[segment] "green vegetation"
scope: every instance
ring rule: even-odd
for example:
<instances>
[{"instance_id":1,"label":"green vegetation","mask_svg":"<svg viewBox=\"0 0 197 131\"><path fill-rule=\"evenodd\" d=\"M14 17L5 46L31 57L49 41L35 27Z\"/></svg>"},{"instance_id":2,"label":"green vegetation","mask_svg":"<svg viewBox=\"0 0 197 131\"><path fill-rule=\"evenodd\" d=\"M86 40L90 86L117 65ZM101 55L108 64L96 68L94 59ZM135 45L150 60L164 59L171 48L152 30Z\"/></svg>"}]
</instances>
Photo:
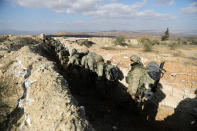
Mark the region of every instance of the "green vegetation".
<instances>
[{"instance_id":1,"label":"green vegetation","mask_svg":"<svg viewBox=\"0 0 197 131\"><path fill-rule=\"evenodd\" d=\"M153 39L152 41L152 45L160 45L160 41L157 39Z\"/></svg>"},{"instance_id":2,"label":"green vegetation","mask_svg":"<svg viewBox=\"0 0 197 131\"><path fill-rule=\"evenodd\" d=\"M144 51L148 52L152 51L153 45L153 43L149 37L143 37L141 38L140 38L139 42L141 43L144 49Z\"/></svg>"},{"instance_id":3,"label":"green vegetation","mask_svg":"<svg viewBox=\"0 0 197 131\"><path fill-rule=\"evenodd\" d=\"M121 35L117 37L113 43L115 44L113 45L122 45L120 46L124 45L125 39L125 37Z\"/></svg>"},{"instance_id":4,"label":"green vegetation","mask_svg":"<svg viewBox=\"0 0 197 131\"><path fill-rule=\"evenodd\" d=\"M173 50L176 49L178 45L177 42L173 41L174 42L170 42L168 45L172 51Z\"/></svg>"},{"instance_id":5,"label":"green vegetation","mask_svg":"<svg viewBox=\"0 0 197 131\"><path fill-rule=\"evenodd\" d=\"M197 45L197 39L192 39L191 42L192 45Z\"/></svg>"},{"instance_id":6,"label":"green vegetation","mask_svg":"<svg viewBox=\"0 0 197 131\"><path fill-rule=\"evenodd\" d=\"M79 46L83 46L83 45L89 48L90 47L94 44L96 44L94 42L90 41L83 41L77 44L81 45Z\"/></svg>"},{"instance_id":7,"label":"green vegetation","mask_svg":"<svg viewBox=\"0 0 197 131\"><path fill-rule=\"evenodd\" d=\"M161 38L162 42L163 41L169 40L170 34L169 33L169 29L167 27L167 31L166 29L165 33Z\"/></svg>"},{"instance_id":8,"label":"green vegetation","mask_svg":"<svg viewBox=\"0 0 197 131\"><path fill-rule=\"evenodd\" d=\"M145 42L143 45L144 51L148 52L152 51L153 46L152 45L151 43Z\"/></svg>"}]
</instances>

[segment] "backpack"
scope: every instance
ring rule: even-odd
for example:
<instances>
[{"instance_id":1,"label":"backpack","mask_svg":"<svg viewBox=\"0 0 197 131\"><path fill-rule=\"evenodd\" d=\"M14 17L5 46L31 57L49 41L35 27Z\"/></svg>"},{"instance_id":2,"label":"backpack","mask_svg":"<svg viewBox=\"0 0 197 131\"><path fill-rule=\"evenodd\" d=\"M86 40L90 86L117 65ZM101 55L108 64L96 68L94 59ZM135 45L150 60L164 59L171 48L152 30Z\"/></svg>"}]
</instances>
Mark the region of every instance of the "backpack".
<instances>
[{"instance_id":1,"label":"backpack","mask_svg":"<svg viewBox=\"0 0 197 131\"><path fill-rule=\"evenodd\" d=\"M116 66L110 65L112 66L108 66L108 68L106 70L106 77L107 79L112 81L121 80L124 78L122 71Z\"/></svg>"},{"instance_id":2,"label":"backpack","mask_svg":"<svg viewBox=\"0 0 197 131\"><path fill-rule=\"evenodd\" d=\"M148 74L153 80L158 81L160 80L161 74L160 76L161 73L160 68L156 62L153 61L149 63L147 67Z\"/></svg>"}]
</instances>

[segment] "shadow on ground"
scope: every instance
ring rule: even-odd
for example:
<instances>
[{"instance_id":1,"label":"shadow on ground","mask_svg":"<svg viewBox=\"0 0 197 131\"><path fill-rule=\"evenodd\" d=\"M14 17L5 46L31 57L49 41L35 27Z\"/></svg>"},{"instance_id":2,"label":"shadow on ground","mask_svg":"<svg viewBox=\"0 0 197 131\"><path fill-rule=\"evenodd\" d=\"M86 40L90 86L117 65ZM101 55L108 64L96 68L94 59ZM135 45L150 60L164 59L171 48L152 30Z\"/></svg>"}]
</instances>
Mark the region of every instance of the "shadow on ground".
<instances>
[{"instance_id":1,"label":"shadow on ground","mask_svg":"<svg viewBox=\"0 0 197 131\"><path fill-rule=\"evenodd\" d=\"M163 121L154 121L157 114L159 102L160 102L165 98L165 94L161 91L162 85L158 85L156 98L146 103L145 102L144 110L140 112L136 110L134 103L130 98L129 94L126 91L126 87L119 82L115 82L109 81L104 78L100 79L95 73L83 68L76 66L71 67L67 68L61 65L60 62L53 52L44 51L43 48L44 54L40 48L40 45L39 50L34 51L46 57L50 60L54 61L57 65L59 73L63 75L66 80L68 81L70 88L72 94L78 102L78 106L80 106L85 109L86 116L89 121L97 131L111 131L115 130L120 131L127 131L131 130L142 131L152 131L157 130L162 131L181 130L193 130L196 126L196 117L195 113L192 115L192 119L190 119L191 112L185 116L187 119L183 118L187 111L187 109L193 109L196 113L196 108L195 104L191 104L191 101L196 102L196 98L194 99L186 99L181 102L177 107L174 114L170 116ZM185 126L187 122L192 123L192 125ZM185 105L189 104L185 109ZM180 108L183 111L179 111ZM180 123L177 121L183 121Z\"/></svg>"}]
</instances>

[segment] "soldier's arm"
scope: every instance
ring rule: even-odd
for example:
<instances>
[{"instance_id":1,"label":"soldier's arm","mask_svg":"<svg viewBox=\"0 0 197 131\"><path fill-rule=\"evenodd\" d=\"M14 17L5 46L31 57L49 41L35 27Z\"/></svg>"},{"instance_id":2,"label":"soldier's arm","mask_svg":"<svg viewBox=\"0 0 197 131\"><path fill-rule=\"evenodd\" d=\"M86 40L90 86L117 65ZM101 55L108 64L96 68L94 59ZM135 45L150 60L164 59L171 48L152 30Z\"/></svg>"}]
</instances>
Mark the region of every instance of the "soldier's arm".
<instances>
[{"instance_id":1,"label":"soldier's arm","mask_svg":"<svg viewBox=\"0 0 197 131\"><path fill-rule=\"evenodd\" d=\"M73 57L70 57L69 62L68 60L67 66L71 66L69 65L73 64Z\"/></svg>"},{"instance_id":2,"label":"soldier's arm","mask_svg":"<svg viewBox=\"0 0 197 131\"><path fill-rule=\"evenodd\" d=\"M98 67L97 72L99 77L103 76L103 68L104 64L102 62L98 62L100 63L96 63L98 64L97 69Z\"/></svg>"},{"instance_id":3,"label":"soldier's arm","mask_svg":"<svg viewBox=\"0 0 197 131\"><path fill-rule=\"evenodd\" d=\"M128 83L130 83L129 86L128 91L130 95L135 96L138 88L139 86L141 74L139 73L141 73L139 69L137 69L133 71L132 74L132 78L130 82Z\"/></svg>"},{"instance_id":4,"label":"soldier's arm","mask_svg":"<svg viewBox=\"0 0 197 131\"><path fill-rule=\"evenodd\" d=\"M83 58L82 56L81 65L84 66L85 66L85 61L86 57L85 59L86 56L84 56Z\"/></svg>"}]
</instances>

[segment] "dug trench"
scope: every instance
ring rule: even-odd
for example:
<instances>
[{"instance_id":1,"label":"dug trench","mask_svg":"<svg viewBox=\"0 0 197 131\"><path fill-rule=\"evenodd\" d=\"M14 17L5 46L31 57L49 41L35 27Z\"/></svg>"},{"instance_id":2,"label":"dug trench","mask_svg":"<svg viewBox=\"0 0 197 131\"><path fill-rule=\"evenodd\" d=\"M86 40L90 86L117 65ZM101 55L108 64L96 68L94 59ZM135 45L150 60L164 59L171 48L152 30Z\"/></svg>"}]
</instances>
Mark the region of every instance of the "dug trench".
<instances>
[{"instance_id":1,"label":"dug trench","mask_svg":"<svg viewBox=\"0 0 197 131\"><path fill-rule=\"evenodd\" d=\"M85 111L85 115L87 119L92 125L95 130L100 131L112 131L117 130L117 131L140 130L167 130L171 130L171 128L166 126L164 123L153 121L157 113L158 104L161 100L160 99L156 105L148 103L147 110L142 111L137 109L129 94L127 93L126 88L123 84L117 81L116 82L112 81L108 81L107 79L103 78L98 78L97 74L89 70L83 68L79 66L66 67L61 65L59 60L54 50L47 50L42 46L38 46L37 49L32 49L41 55L52 61L56 63L57 69L58 71L68 82L71 93L78 102L78 106ZM147 121L147 117L151 117L149 116L153 117ZM162 100L166 96L162 94L163 96ZM146 109L146 107L143 108Z\"/></svg>"}]
</instances>

